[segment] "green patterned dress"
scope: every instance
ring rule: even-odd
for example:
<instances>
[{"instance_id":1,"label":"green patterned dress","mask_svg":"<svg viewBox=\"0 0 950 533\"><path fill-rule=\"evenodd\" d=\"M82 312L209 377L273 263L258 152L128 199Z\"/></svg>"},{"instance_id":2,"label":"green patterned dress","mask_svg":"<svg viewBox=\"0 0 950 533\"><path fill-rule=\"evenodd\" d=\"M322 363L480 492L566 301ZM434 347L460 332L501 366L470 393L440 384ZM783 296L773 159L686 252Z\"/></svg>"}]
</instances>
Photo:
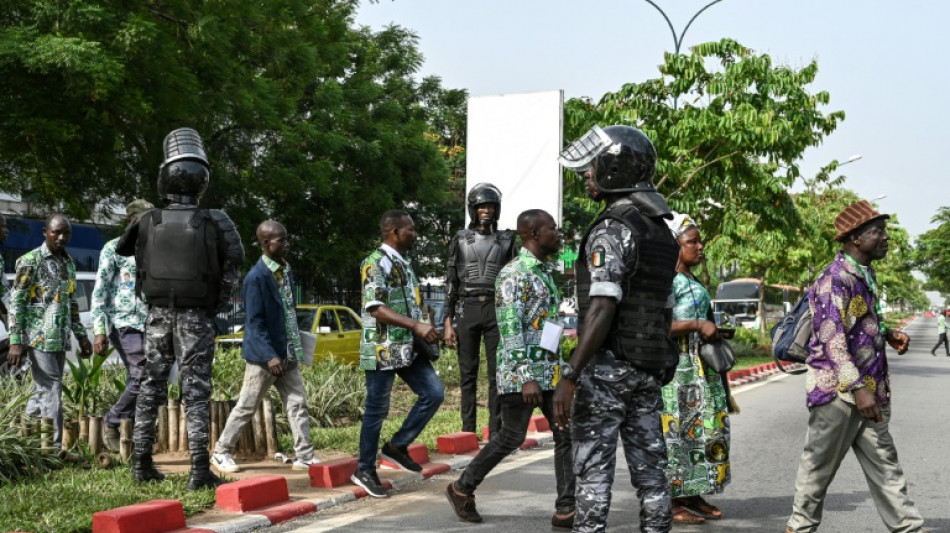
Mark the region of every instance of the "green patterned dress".
<instances>
[{"instance_id":1,"label":"green patterned dress","mask_svg":"<svg viewBox=\"0 0 950 533\"><path fill-rule=\"evenodd\" d=\"M662 425L667 446L668 464L666 471L673 497L687 497L721 492L730 479L730 426L726 394L719 375L702 365L698 355L699 334L692 332L678 339L681 354L674 380L662 389L663 404ZM700 283L690 276L678 272L673 285L676 302L673 312L673 320L707 319L711 304L708 292Z\"/></svg>"}]
</instances>

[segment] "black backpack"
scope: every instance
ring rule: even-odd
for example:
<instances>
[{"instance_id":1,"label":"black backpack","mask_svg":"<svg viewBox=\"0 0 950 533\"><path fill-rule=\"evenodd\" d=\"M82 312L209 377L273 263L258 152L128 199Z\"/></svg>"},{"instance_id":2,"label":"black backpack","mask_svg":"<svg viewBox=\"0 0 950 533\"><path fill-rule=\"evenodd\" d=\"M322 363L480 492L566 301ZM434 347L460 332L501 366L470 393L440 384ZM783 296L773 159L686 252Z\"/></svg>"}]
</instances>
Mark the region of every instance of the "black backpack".
<instances>
[{"instance_id":1,"label":"black backpack","mask_svg":"<svg viewBox=\"0 0 950 533\"><path fill-rule=\"evenodd\" d=\"M813 314L809 305L807 291L795 306L771 329L772 353L779 369L783 372L790 374L803 374L807 369L788 370L784 369L782 363L804 363L809 355L809 343L813 333Z\"/></svg>"}]
</instances>

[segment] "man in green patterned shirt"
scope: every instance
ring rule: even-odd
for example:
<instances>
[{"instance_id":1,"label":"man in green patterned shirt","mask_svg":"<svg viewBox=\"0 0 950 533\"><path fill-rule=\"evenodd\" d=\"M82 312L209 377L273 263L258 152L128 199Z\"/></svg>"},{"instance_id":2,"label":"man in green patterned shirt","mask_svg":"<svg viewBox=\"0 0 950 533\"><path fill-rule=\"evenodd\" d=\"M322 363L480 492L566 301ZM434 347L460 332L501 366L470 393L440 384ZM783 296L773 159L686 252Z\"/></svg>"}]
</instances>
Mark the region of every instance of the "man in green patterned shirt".
<instances>
[{"instance_id":1,"label":"man in green patterned shirt","mask_svg":"<svg viewBox=\"0 0 950 533\"><path fill-rule=\"evenodd\" d=\"M408 455L408 446L421 432L438 409L444 398L444 389L429 360L413 349L413 334L432 344L438 340L438 333L432 325L421 320L421 297L417 279L405 255L417 239L413 220L406 211L392 210L383 214L380 222L383 244L361 263L362 295L362 334L360 348L360 368L364 370L367 393L364 416L361 425L358 466L351 480L374 497L386 497L386 490L376 474L376 460L382 424L388 415L391 389L396 375L400 376L419 398L399 429L381 449L381 456L406 470L421 472L422 468Z\"/></svg>"},{"instance_id":2,"label":"man in green patterned shirt","mask_svg":"<svg viewBox=\"0 0 950 533\"><path fill-rule=\"evenodd\" d=\"M276 387L281 397L294 439L295 459L292 466L293 470L309 470L311 464L321 462L314 455L314 448L310 439L310 418L300 366L304 354L296 317L292 271L287 261L290 245L285 227L277 221L267 220L258 225L256 235L263 253L261 259L248 273L242 285L242 298L245 302L246 314L242 356L247 362L240 396L215 446L210 462L221 473L239 472L241 468L234 460L232 454L242 430L253 417L258 405L272 385Z\"/></svg>"},{"instance_id":3,"label":"man in green patterned shirt","mask_svg":"<svg viewBox=\"0 0 950 533\"><path fill-rule=\"evenodd\" d=\"M16 263L16 275L12 293L9 318L10 344L8 358L11 368L18 367L25 352L29 356L34 384L34 392L26 406L26 415L36 417L53 418L55 426L53 440L54 450L60 447L62 435L62 375L65 364L65 352L71 348L70 332L75 335L81 348L79 356L86 359L92 355L92 346L79 319L79 309L75 294L75 264L65 249L71 238L71 223L63 214L54 214L47 218L43 231L45 241L40 247L21 256Z\"/></svg>"},{"instance_id":4,"label":"man in green patterned shirt","mask_svg":"<svg viewBox=\"0 0 950 533\"><path fill-rule=\"evenodd\" d=\"M517 226L523 245L518 255L502 269L496 280L496 312L501 338L497 364L497 384L501 428L468 466L457 481L449 484L446 494L456 513L463 521L479 523L482 519L475 507L474 492L491 470L524 442L532 413L539 406L553 429L555 444L555 471L557 494L552 526L564 528L571 527L575 512L574 481L569 430L559 430L554 422L553 392L558 380L561 361L559 342L562 328L557 321L560 296L552 275L552 261L560 249L561 237L553 217L544 210L534 209L519 214ZM542 346L542 333L554 334L552 351Z\"/></svg>"},{"instance_id":5,"label":"man in green patterned shirt","mask_svg":"<svg viewBox=\"0 0 950 533\"><path fill-rule=\"evenodd\" d=\"M103 429L105 445L113 452L119 452L119 426L122 419L134 419L136 404L145 363L144 335L147 306L136 296L135 289L136 264L133 258L121 256L115 253L118 237L106 243L101 251L95 285L91 300L91 309L94 339L93 345L96 355L106 356L110 340L126 369L126 381L124 391L106 415ZM130 226L143 214L155 207L145 199L131 201L126 207L126 222Z\"/></svg>"}]
</instances>

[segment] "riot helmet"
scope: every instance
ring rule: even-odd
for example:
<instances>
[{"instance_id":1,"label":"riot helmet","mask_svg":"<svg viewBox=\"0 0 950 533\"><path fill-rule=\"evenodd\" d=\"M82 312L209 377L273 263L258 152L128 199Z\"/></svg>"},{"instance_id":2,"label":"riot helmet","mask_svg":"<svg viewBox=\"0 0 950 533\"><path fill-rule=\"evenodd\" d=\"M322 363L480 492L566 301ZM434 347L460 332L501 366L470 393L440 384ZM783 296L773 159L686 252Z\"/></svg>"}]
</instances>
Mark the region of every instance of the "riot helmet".
<instances>
[{"instance_id":1,"label":"riot helmet","mask_svg":"<svg viewBox=\"0 0 950 533\"><path fill-rule=\"evenodd\" d=\"M469 227L473 228L478 225L477 210L477 206L483 204L495 204L495 213L490 225L494 229L497 225L500 215L502 194L498 188L492 184L488 183L478 183L469 192L467 198L467 205L469 217L471 220Z\"/></svg>"},{"instance_id":2,"label":"riot helmet","mask_svg":"<svg viewBox=\"0 0 950 533\"><path fill-rule=\"evenodd\" d=\"M190 128L180 128L173 131L166 136L163 143L164 159L160 167L158 183L159 194L168 201L190 205L196 205L198 200L207 188L210 176L210 167L201 138L195 130Z\"/></svg>"},{"instance_id":3,"label":"riot helmet","mask_svg":"<svg viewBox=\"0 0 950 533\"><path fill-rule=\"evenodd\" d=\"M670 215L670 210L664 199L656 189L652 181L655 171L657 155L654 146L648 137L640 130L631 126L615 125L604 128L595 125L593 128L562 151L559 158L561 165L570 170L583 174L589 171L599 199L605 194L629 194L635 203L643 205L651 215Z\"/></svg>"}]
</instances>

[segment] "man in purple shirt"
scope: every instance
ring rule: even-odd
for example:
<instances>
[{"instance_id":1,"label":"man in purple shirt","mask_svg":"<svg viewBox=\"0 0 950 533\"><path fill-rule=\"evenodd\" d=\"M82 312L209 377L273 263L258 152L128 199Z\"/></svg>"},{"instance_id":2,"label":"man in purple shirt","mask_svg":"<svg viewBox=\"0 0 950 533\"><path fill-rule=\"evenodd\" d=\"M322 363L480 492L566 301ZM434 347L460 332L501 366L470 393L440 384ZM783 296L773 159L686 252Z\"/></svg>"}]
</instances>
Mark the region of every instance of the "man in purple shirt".
<instances>
[{"instance_id":1,"label":"man in purple shirt","mask_svg":"<svg viewBox=\"0 0 950 533\"><path fill-rule=\"evenodd\" d=\"M907 493L907 484L888 426L890 415L890 390L885 341L900 354L906 352L910 339L905 333L885 328L883 323L876 278L870 262L885 258L888 250L887 215L878 213L867 201L862 200L845 208L835 219L836 241L843 243L842 249L808 293L814 329L809 348L807 381L808 433L796 480L796 493L786 533L815 532L820 524L826 491L848 449L853 449L865 475L878 512L890 532L920 532L924 521Z\"/></svg>"}]
</instances>

